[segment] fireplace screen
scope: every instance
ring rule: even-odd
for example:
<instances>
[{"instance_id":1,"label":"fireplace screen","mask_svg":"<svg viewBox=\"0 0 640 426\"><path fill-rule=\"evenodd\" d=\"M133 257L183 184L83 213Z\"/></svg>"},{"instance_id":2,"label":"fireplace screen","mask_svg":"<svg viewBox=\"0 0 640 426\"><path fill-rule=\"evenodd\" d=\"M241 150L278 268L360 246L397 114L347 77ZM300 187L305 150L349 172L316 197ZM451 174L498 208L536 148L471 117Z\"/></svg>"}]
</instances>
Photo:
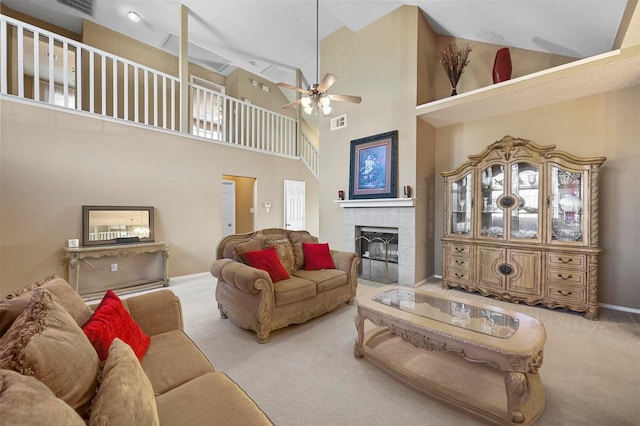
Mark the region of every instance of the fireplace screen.
<instances>
[{"instance_id":1,"label":"fireplace screen","mask_svg":"<svg viewBox=\"0 0 640 426\"><path fill-rule=\"evenodd\" d=\"M361 259L358 273L360 278L366 279L387 284L397 282L398 248L398 233L397 228L380 228L360 227L356 237L356 250Z\"/></svg>"}]
</instances>

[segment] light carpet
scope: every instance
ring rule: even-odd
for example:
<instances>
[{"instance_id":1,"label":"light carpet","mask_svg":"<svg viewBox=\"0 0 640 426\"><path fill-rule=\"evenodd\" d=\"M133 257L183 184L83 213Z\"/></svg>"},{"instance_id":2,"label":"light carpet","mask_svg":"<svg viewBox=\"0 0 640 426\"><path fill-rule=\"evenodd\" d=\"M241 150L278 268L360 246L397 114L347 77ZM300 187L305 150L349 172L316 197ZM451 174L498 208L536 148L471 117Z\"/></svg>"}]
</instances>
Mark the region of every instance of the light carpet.
<instances>
[{"instance_id":1,"label":"light carpet","mask_svg":"<svg viewBox=\"0 0 640 426\"><path fill-rule=\"evenodd\" d=\"M355 425L480 425L488 423L472 414L431 397L383 370L368 360L353 358L353 345L356 335L354 320L356 309L354 305L340 305L332 312L303 324L291 326L273 332L268 343L260 344L255 341L255 333L237 327L229 320L220 318L215 299L216 280L207 273L173 279L170 288L181 299L186 332L221 372L225 372L249 394L277 426ZM535 424L542 425L640 425L640 316L624 312L601 309L599 321L590 321L575 313L505 303L457 290L443 290L436 281L425 286L428 290L439 292L454 291L457 297L480 298L485 302L525 313L542 321L547 331L547 340L540 375L545 391L546 403L545 410ZM372 289L369 285L361 283L358 291Z\"/></svg>"}]
</instances>

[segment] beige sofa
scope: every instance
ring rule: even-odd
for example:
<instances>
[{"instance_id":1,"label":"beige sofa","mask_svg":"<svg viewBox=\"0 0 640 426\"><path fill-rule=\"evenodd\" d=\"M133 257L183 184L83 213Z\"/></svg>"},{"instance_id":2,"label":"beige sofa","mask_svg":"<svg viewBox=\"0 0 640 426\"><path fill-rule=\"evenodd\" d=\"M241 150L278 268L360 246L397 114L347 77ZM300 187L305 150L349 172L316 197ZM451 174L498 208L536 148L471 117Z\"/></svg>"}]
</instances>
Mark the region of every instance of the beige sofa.
<instances>
[{"instance_id":1,"label":"beige sofa","mask_svg":"<svg viewBox=\"0 0 640 426\"><path fill-rule=\"evenodd\" d=\"M139 362L130 346L117 339L110 347L108 358L102 363L81 328L93 312L65 280L56 278L33 286L0 302L0 423L43 425L128 425L132 424L189 425L219 424L266 425L273 424L240 387L223 373L216 371L211 363L184 332L180 300L170 290L166 289L122 299L125 308L151 341L148 349ZM23 343L25 334L30 337Z\"/></svg>"},{"instance_id":2,"label":"beige sofa","mask_svg":"<svg viewBox=\"0 0 640 426\"><path fill-rule=\"evenodd\" d=\"M354 253L329 250L336 269L306 270L302 243L317 243L318 239L306 231L290 231L278 228L271 228L249 233L231 235L222 239L217 246L217 259L211 267L211 274L218 280L216 288L216 298L221 316L230 319L239 326L256 332L258 342L264 343L269 340L271 331L296 323L302 323L332 310L341 303L352 303L356 295L358 256ZM249 251L260 250L269 247L275 247L282 262L291 277L274 283L268 273L244 263L243 254Z\"/></svg>"}]
</instances>

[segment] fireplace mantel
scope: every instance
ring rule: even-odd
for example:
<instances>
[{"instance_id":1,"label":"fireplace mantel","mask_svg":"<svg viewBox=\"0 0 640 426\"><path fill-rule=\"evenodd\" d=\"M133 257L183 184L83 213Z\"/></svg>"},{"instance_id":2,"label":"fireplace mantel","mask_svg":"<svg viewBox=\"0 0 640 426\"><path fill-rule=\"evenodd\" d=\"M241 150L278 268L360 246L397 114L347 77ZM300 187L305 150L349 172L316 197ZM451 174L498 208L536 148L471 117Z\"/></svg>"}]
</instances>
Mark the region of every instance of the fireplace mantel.
<instances>
[{"instance_id":1,"label":"fireplace mantel","mask_svg":"<svg viewBox=\"0 0 640 426\"><path fill-rule=\"evenodd\" d=\"M335 200L334 202L339 204L343 208L361 208L384 207L415 207L415 198L387 198L385 199L368 199L346 200Z\"/></svg>"}]
</instances>

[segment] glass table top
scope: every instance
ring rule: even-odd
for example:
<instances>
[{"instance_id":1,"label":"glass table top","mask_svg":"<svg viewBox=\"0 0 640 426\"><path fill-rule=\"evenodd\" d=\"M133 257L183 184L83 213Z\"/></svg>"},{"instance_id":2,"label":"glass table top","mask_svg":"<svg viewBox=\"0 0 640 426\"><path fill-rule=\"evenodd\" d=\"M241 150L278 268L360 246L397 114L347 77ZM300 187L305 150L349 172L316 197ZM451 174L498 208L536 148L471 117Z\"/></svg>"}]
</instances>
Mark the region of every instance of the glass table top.
<instances>
[{"instance_id":1,"label":"glass table top","mask_svg":"<svg viewBox=\"0 0 640 426\"><path fill-rule=\"evenodd\" d=\"M477 332L503 339L509 338L518 330L519 320L510 315L484 308L477 307L467 303L461 303L433 295L428 295L408 290L393 289L373 297L374 301L391 307L423 317Z\"/></svg>"}]
</instances>

